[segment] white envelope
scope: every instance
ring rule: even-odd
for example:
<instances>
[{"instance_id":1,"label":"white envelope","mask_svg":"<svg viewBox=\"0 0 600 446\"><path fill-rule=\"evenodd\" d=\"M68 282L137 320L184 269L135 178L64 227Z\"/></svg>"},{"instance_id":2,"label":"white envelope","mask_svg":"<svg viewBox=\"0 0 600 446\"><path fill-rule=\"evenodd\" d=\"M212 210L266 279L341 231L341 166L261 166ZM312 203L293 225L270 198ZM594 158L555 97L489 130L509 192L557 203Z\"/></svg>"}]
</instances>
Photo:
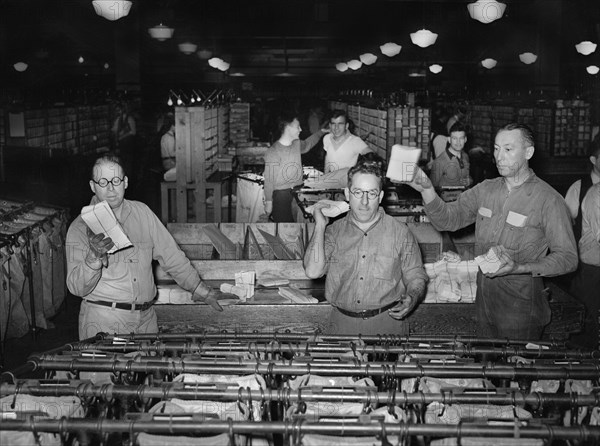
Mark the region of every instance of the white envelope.
<instances>
[{"instance_id":1,"label":"white envelope","mask_svg":"<svg viewBox=\"0 0 600 446\"><path fill-rule=\"evenodd\" d=\"M90 205L82 208L81 215L86 224L94 234L104 234L112 239L114 246L107 252L110 254L122 249L133 245L123 230L120 224L117 220L112 210L105 200L95 205Z\"/></svg>"},{"instance_id":2,"label":"white envelope","mask_svg":"<svg viewBox=\"0 0 600 446\"><path fill-rule=\"evenodd\" d=\"M397 144L392 146L392 151L387 170L386 176L391 179L400 182L409 182L413 179L416 169L416 167L421 155L421 149L414 147L403 146Z\"/></svg>"},{"instance_id":3,"label":"white envelope","mask_svg":"<svg viewBox=\"0 0 600 446\"><path fill-rule=\"evenodd\" d=\"M344 201L321 200L317 203L323 203L329 206L322 209L323 215L327 217L335 217L341 214L345 213L349 211L350 207L348 203ZM306 211L312 214L314 209L314 205L306 207Z\"/></svg>"}]
</instances>

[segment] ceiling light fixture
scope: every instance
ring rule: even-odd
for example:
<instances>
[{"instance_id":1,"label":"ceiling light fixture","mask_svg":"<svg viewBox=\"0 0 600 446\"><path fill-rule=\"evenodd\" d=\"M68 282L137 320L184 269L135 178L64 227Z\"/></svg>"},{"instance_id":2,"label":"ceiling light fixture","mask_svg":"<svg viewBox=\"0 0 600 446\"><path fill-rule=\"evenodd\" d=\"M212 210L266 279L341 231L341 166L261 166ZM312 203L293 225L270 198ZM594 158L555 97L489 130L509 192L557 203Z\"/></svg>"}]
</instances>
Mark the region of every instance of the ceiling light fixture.
<instances>
[{"instance_id":1,"label":"ceiling light fixture","mask_svg":"<svg viewBox=\"0 0 600 446\"><path fill-rule=\"evenodd\" d=\"M356 71L362 67L362 63L360 60L354 59L347 62L348 67L351 69Z\"/></svg>"},{"instance_id":2,"label":"ceiling light fixture","mask_svg":"<svg viewBox=\"0 0 600 446\"><path fill-rule=\"evenodd\" d=\"M245 77L246 75L244 73L240 72L235 72L230 74L231 77Z\"/></svg>"},{"instance_id":3,"label":"ceiling light fixture","mask_svg":"<svg viewBox=\"0 0 600 446\"><path fill-rule=\"evenodd\" d=\"M596 50L597 46L597 44L590 41L583 41L576 45L575 45L577 52L581 54L586 56L591 54Z\"/></svg>"},{"instance_id":4,"label":"ceiling light fixture","mask_svg":"<svg viewBox=\"0 0 600 446\"><path fill-rule=\"evenodd\" d=\"M106 62L103 66L104 69L109 69L110 65L107 63Z\"/></svg>"},{"instance_id":5,"label":"ceiling light fixture","mask_svg":"<svg viewBox=\"0 0 600 446\"><path fill-rule=\"evenodd\" d=\"M28 66L28 64L24 62L18 62L13 65L13 66L15 70L19 72L23 72L27 70Z\"/></svg>"},{"instance_id":6,"label":"ceiling light fixture","mask_svg":"<svg viewBox=\"0 0 600 446\"><path fill-rule=\"evenodd\" d=\"M426 75L424 70L422 69L411 69L409 72L408 76L411 77L415 78L418 77L425 77Z\"/></svg>"},{"instance_id":7,"label":"ceiling light fixture","mask_svg":"<svg viewBox=\"0 0 600 446\"><path fill-rule=\"evenodd\" d=\"M425 48L434 44L437 40L438 34L426 29L422 29L418 31L410 34L410 36L412 43L422 48Z\"/></svg>"},{"instance_id":8,"label":"ceiling light fixture","mask_svg":"<svg viewBox=\"0 0 600 446\"><path fill-rule=\"evenodd\" d=\"M181 52L187 55L190 55L196 52L197 48L197 45L193 43L189 42L179 43L178 47Z\"/></svg>"},{"instance_id":9,"label":"ceiling light fixture","mask_svg":"<svg viewBox=\"0 0 600 446\"><path fill-rule=\"evenodd\" d=\"M495 59L491 58L487 58L481 61L481 65L487 69L491 69L495 67L497 65L497 61Z\"/></svg>"},{"instance_id":10,"label":"ceiling light fixture","mask_svg":"<svg viewBox=\"0 0 600 446\"><path fill-rule=\"evenodd\" d=\"M211 58L212 56L212 52L208 50L204 49L197 51L197 53L198 57L203 60L207 60Z\"/></svg>"},{"instance_id":11,"label":"ceiling light fixture","mask_svg":"<svg viewBox=\"0 0 600 446\"><path fill-rule=\"evenodd\" d=\"M81 64L85 62L83 61L85 61L83 56L81 56L78 58L78 62Z\"/></svg>"},{"instance_id":12,"label":"ceiling light fixture","mask_svg":"<svg viewBox=\"0 0 600 446\"><path fill-rule=\"evenodd\" d=\"M227 71L231 65L220 58L214 57L208 60L208 64L213 68L217 69L221 71Z\"/></svg>"},{"instance_id":13,"label":"ceiling light fixture","mask_svg":"<svg viewBox=\"0 0 600 446\"><path fill-rule=\"evenodd\" d=\"M497 2L496 0L477 0L476 2L468 4L467 7L471 18L485 24L489 24L501 18L505 12L506 4Z\"/></svg>"},{"instance_id":14,"label":"ceiling light fixture","mask_svg":"<svg viewBox=\"0 0 600 446\"><path fill-rule=\"evenodd\" d=\"M157 40L162 41L172 38L174 32L174 28L171 28L160 23L160 24L155 26L148 29L148 31L151 37Z\"/></svg>"},{"instance_id":15,"label":"ceiling light fixture","mask_svg":"<svg viewBox=\"0 0 600 446\"><path fill-rule=\"evenodd\" d=\"M92 3L95 10L96 14L108 20L113 21L119 20L119 19L128 15L132 6L132 2L128 0L93 0Z\"/></svg>"},{"instance_id":16,"label":"ceiling light fixture","mask_svg":"<svg viewBox=\"0 0 600 446\"><path fill-rule=\"evenodd\" d=\"M528 64L533 64L537 59L537 55L530 52L524 52L526 53L521 53L519 56L520 61L525 64L530 65Z\"/></svg>"},{"instance_id":17,"label":"ceiling light fixture","mask_svg":"<svg viewBox=\"0 0 600 446\"><path fill-rule=\"evenodd\" d=\"M434 74L438 74L443 70L443 66L442 66L438 64L433 64L429 66L429 70Z\"/></svg>"},{"instance_id":18,"label":"ceiling light fixture","mask_svg":"<svg viewBox=\"0 0 600 446\"><path fill-rule=\"evenodd\" d=\"M595 65L591 65L587 67L586 66L586 70L589 74L594 75L598 74L599 71L600 73L600 67L599 67Z\"/></svg>"},{"instance_id":19,"label":"ceiling light fixture","mask_svg":"<svg viewBox=\"0 0 600 446\"><path fill-rule=\"evenodd\" d=\"M374 64L377 60L377 56L371 53L363 53L365 54L361 54L359 58L362 63L366 65L370 65Z\"/></svg>"},{"instance_id":20,"label":"ceiling light fixture","mask_svg":"<svg viewBox=\"0 0 600 446\"><path fill-rule=\"evenodd\" d=\"M388 42L383 45L380 46L381 53L389 57L392 57L396 55L401 51L402 47L402 46L392 42Z\"/></svg>"},{"instance_id":21,"label":"ceiling light fixture","mask_svg":"<svg viewBox=\"0 0 600 446\"><path fill-rule=\"evenodd\" d=\"M341 62L342 63L337 63L336 66L335 66L338 71L343 72L347 71L349 68L347 63Z\"/></svg>"}]
</instances>

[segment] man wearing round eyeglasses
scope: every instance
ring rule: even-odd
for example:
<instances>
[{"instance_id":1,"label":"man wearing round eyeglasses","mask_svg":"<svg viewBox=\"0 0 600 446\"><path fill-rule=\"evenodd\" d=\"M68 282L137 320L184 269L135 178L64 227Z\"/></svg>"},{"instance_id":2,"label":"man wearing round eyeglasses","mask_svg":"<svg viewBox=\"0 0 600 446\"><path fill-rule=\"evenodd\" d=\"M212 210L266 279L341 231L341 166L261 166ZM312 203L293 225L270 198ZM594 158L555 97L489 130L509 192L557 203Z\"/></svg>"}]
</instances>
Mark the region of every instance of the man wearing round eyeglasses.
<instances>
[{"instance_id":1,"label":"man wearing round eyeglasses","mask_svg":"<svg viewBox=\"0 0 600 446\"><path fill-rule=\"evenodd\" d=\"M124 199L128 183L120 158L112 154L106 154L97 159L93 166L89 184L93 194L91 205L105 200L134 246L109 254L115 243L104 234L95 234L89 229L80 215L72 222L67 234L67 285L70 293L83 298L79 318L79 339L87 339L99 332L116 333L158 333L157 317L153 307L157 292L153 276L152 261L157 260L164 270L174 278L178 285L192 293L192 299L205 302L218 311L223 311L217 300L220 293L206 285L157 216L143 203Z\"/></svg>"},{"instance_id":2,"label":"man wearing round eyeglasses","mask_svg":"<svg viewBox=\"0 0 600 446\"><path fill-rule=\"evenodd\" d=\"M346 112L342 110L334 110L330 119L330 133L323 138L323 146L326 153L324 174L339 170L349 168L355 165L359 155L367 153L371 151L367 144L359 137L352 134L349 130L349 124Z\"/></svg>"},{"instance_id":3,"label":"man wearing round eyeglasses","mask_svg":"<svg viewBox=\"0 0 600 446\"><path fill-rule=\"evenodd\" d=\"M310 278L318 278L326 274L325 296L333 307L327 330L328 333L373 335L380 333L403 335L408 334L408 324L399 321L405 318L417 305L425 295L427 279L417 242L405 224L387 215L379 206L383 197L384 161L372 152L359 158L357 164L348 170L348 186L344 191L350 205L350 214L328 226L328 218L324 216L322 210L328 204L318 203L314 207L315 228L304 257L305 273Z\"/></svg>"}]
</instances>

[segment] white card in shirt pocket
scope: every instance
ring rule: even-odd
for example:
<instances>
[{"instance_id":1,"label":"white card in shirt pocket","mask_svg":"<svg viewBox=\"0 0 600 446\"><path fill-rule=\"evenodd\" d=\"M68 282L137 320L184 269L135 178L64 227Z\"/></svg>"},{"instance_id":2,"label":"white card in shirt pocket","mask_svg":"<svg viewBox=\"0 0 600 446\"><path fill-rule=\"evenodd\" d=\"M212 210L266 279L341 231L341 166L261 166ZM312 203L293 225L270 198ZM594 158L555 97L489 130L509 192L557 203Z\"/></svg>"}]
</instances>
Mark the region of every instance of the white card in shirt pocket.
<instances>
[{"instance_id":1,"label":"white card in shirt pocket","mask_svg":"<svg viewBox=\"0 0 600 446\"><path fill-rule=\"evenodd\" d=\"M527 224L526 223L528 217L524 215L511 211L510 210L506 219L506 222L516 227L523 227Z\"/></svg>"},{"instance_id":2,"label":"white card in shirt pocket","mask_svg":"<svg viewBox=\"0 0 600 446\"><path fill-rule=\"evenodd\" d=\"M483 216L486 217L491 218L492 216L492 211L489 209L484 207L480 207L478 210L478 213Z\"/></svg>"}]
</instances>

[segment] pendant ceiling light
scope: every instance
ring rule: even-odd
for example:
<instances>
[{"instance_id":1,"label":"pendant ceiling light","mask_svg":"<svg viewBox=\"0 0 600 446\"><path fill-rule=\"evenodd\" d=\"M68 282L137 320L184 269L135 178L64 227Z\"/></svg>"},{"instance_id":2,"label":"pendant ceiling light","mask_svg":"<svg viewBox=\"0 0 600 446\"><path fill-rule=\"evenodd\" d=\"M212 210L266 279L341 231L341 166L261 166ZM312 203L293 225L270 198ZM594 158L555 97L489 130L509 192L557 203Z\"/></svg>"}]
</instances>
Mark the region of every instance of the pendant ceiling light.
<instances>
[{"instance_id":1,"label":"pendant ceiling light","mask_svg":"<svg viewBox=\"0 0 600 446\"><path fill-rule=\"evenodd\" d=\"M377 56L371 53L365 53L359 56L359 58L362 63L366 65L370 65L374 64L377 60Z\"/></svg>"},{"instance_id":2,"label":"pendant ceiling light","mask_svg":"<svg viewBox=\"0 0 600 446\"><path fill-rule=\"evenodd\" d=\"M442 66L438 64L433 64L429 66L429 70L434 74L438 74L443 70L443 66Z\"/></svg>"},{"instance_id":3,"label":"pendant ceiling light","mask_svg":"<svg viewBox=\"0 0 600 446\"><path fill-rule=\"evenodd\" d=\"M597 46L597 44L590 41L583 41L576 45L575 45L577 52L583 55L587 55L591 54L596 50Z\"/></svg>"},{"instance_id":4,"label":"pendant ceiling light","mask_svg":"<svg viewBox=\"0 0 600 446\"><path fill-rule=\"evenodd\" d=\"M174 29L164 25L162 23L160 24L148 29L148 31L151 37L157 40L162 41L172 38L174 31Z\"/></svg>"},{"instance_id":5,"label":"pendant ceiling light","mask_svg":"<svg viewBox=\"0 0 600 446\"><path fill-rule=\"evenodd\" d=\"M197 52L198 57L203 60L207 60L211 58L212 57L212 53L210 50L202 49Z\"/></svg>"},{"instance_id":6,"label":"pendant ceiling light","mask_svg":"<svg viewBox=\"0 0 600 446\"><path fill-rule=\"evenodd\" d=\"M183 53L187 55L190 55L196 52L197 48L197 45L190 42L185 42L178 45L179 50Z\"/></svg>"},{"instance_id":7,"label":"pendant ceiling light","mask_svg":"<svg viewBox=\"0 0 600 446\"><path fill-rule=\"evenodd\" d=\"M497 2L496 0L477 0L476 2L468 4L467 7L471 18L485 24L489 24L502 17L506 8L506 4Z\"/></svg>"},{"instance_id":8,"label":"pendant ceiling light","mask_svg":"<svg viewBox=\"0 0 600 446\"><path fill-rule=\"evenodd\" d=\"M437 40L438 34L434 33L426 29L422 29L418 31L410 34L410 36L412 43L422 48L425 48L434 44Z\"/></svg>"},{"instance_id":9,"label":"pendant ceiling light","mask_svg":"<svg viewBox=\"0 0 600 446\"><path fill-rule=\"evenodd\" d=\"M598 74L599 70L600 72L600 67L599 67L595 65L591 65L587 67L586 66L586 70L589 74L594 75Z\"/></svg>"},{"instance_id":10,"label":"pendant ceiling light","mask_svg":"<svg viewBox=\"0 0 600 446\"><path fill-rule=\"evenodd\" d=\"M402 46L392 42L388 42L383 45L380 46L381 53L389 57L392 57L396 55L401 51L402 47Z\"/></svg>"},{"instance_id":11,"label":"pendant ceiling light","mask_svg":"<svg viewBox=\"0 0 600 446\"><path fill-rule=\"evenodd\" d=\"M490 69L494 68L497 64L497 62L495 59L491 58L487 58L481 61L482 66L486 68L486 69Z\"/></svg>"},{"instance_id":12,"label":"pendant ceiling light","mask_svg":"<svg viewBox=\"0 0 600 446\"><path fill-rule=\"evenodd\" d=\"M108 20L113 21L117 20L128 15L132 6L132 2L127 0L93 0L92 3L95 10L96 14Z\"/></svg>"},{"instance_id":13,"label":"pendant ceiling light","mask_svg":"<svg viewBox=\"0 0 600 446\"><path fill-rule=\"evenodd\" d=\"M354 59L347 62L348 67L351 69L356 71L362 67L362 62L359 60Z\"/></svg>"},{"instance_id":14,"label":"pendant ceiling light","mask_svg":"<svg viewBox=\"0 0 600 446\"><path fill-rule=\"evenodd\" d=\"M230 68L230 64L219 58L215 57L212 58L208 60L208 64L213 68L217 69L221 71L226 71Z\"/></svg>"},{"instance_id":15,"label":"pendant ceiling light","mask_svg":"<svg viewBox=\"0 0 600 446\"><path fill-rule=\"evenodd\" d=\"M335 66L338 71L343 72L347 71L348 69L349 68L347 63L341 62L342 63L337 63L336 66Z\"/></svg>"},{"instance_id":16,"label":"pendant ceiling light","mask_svg":"<svg viewBox=\"0 0 600 446\"><path fill-rule=\"evenodd\" d=\"M15 70L19 72L23 72L27 70L28 66L28 64L24 62L18 62L13 65L13 66Z\"/></svg>"},{"instance_id":17,"label":"pendant ceiling light","mask_svg":"<svg viewBox=\"0 0 600 446\"><path fill-rule=\"evenodd\" d=\"M538 56L530 52L526 52L519 55L519 58L522 63L527 64L527 65L532 64L536 61Z\"/></svg>"}]
</instances>

